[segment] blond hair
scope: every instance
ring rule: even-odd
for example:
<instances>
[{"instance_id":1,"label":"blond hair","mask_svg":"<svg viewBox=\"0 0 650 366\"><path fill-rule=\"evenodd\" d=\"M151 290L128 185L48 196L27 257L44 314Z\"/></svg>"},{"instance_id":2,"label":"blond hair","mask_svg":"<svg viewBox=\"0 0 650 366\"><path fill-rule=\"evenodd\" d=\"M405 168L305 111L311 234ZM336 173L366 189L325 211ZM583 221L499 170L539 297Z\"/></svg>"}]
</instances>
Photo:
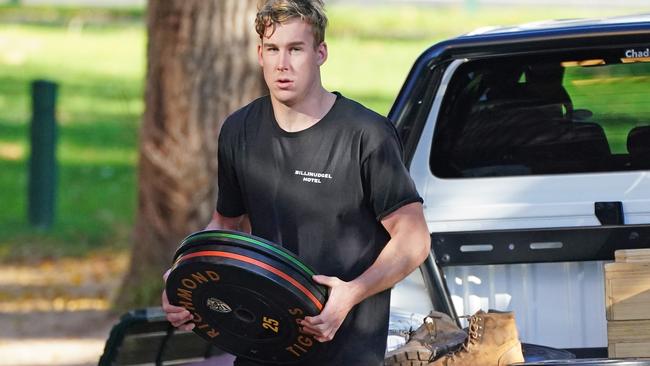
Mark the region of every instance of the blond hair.
<instances>
[{"instance_id":1,"label":"blond hair","mask_svg":"<svg viewBox=\"0 0 650 366\"><path fill-rule=\"evenodd\" d=\"M260 38L263 38L268 28L271 28L271 35L275 30L276 25L284 23L293 18L297 17L311 25L315 41L314 47L320 45L324 40L325 29L327 25L327 18L325 14L323 0L262 0L258 9L259 9L255 20L255 28Z\"/></svg>"}]
</instances>

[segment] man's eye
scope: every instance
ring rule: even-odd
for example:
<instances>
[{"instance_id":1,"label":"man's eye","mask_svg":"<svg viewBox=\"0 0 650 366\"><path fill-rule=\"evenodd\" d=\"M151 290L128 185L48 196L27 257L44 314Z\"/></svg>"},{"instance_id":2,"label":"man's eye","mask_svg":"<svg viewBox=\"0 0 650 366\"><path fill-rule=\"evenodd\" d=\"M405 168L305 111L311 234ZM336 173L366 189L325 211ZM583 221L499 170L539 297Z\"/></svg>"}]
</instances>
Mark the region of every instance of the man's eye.
<instances>
[{"instance_id":1,"label":"man's eye","mask_svg":"<svg viewBox=\"0 0 650 366\"><path fill-rule=\"evenodd\" d=\"M292 50L290 51L295 52L300 51L303 49L299 47L294 47L290 49Z\"/></svg>"}]
</instances>

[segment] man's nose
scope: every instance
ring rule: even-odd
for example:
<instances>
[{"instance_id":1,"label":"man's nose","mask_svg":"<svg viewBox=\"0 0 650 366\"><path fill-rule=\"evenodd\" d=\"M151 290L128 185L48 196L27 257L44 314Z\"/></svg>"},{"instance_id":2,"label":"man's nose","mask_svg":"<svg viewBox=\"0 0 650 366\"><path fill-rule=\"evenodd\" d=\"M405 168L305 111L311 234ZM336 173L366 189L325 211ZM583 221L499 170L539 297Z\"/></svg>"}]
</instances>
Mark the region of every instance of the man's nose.
<instances>
[{"instance_id":1,"label":"man's nose","mask_svg":"<svg viewBox=\"0 0 650 366\"><path fill-rule=\"evenodd\" d=\"M279 53L277 61L276 69L279 71L283 71L287 70L288 66L289 54L285 51L283 51Z\"/></svg>"}]
</instances>

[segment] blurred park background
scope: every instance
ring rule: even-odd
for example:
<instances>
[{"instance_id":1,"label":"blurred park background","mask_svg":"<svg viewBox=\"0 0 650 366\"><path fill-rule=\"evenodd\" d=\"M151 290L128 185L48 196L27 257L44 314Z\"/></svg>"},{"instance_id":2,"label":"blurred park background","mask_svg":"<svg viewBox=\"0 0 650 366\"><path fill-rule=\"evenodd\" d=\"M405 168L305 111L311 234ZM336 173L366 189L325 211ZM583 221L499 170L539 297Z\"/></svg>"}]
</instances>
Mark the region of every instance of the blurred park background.
<instances>
[{"instance_id":1,"label":"blurred park background","mask_svg":"<svg viewBox=\"0 0 650 366\"><path fill-rule=\"evenodd\" d=\"M147 60L147 3L142 0L7 0L0 3L0 365L71 365L96 364L111 324L123 309L109 310L129 261L137 208L138 138L145 105L144 94ZM648 0L605 1L587 0L501 0L337 1L326 1L330 24L326 37L331 53L322 70L324 85L331 90L337 90L382 114L387 113L410 67L419 54L435 42L486 26L516 24L551 19L617 16L650 11ZM31 83L39 78L58 83L56 118L58 132L56 154L58 172L54 223L46 227L31 226L27 218L28 163L30 155ZM139 305L157 305L153 299L145 298Z\"/></svg>"}]
</instances>

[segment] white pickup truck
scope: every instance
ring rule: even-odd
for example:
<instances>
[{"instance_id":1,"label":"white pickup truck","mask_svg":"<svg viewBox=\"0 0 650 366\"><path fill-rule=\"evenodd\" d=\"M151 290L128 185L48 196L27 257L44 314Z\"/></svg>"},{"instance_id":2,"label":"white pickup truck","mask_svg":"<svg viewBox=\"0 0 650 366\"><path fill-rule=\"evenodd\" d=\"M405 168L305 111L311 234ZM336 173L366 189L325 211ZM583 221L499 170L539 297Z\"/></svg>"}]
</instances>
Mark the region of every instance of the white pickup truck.
<instances>
[{"instance_id":1,"label":"white pickup truck","mask_svg":"<svg viewBox=\"0 0 650 366\"><path fill-rule=\"evenodd\" d=\"M392 294L389 349L397 347L408 329L417 327L432 308L455 317L486 309L514 310L525 357L532 344L569 350L578 358L548 364L526 359L529 365L650 365L649 360L588 360L607 357L603 262L612 260L616 249L650 247L650 15L586 21L580 20L544 22L508 28L485 29L431 46L416 61L389 114L402 139L406 162L425 204L425 214L432 238L432 253L422 267L396 286ZM98 365L174 365L191 363L206 358L228 356L190 332L175 331L159 308L129 311L113 329Z\"/></svg>"},{"instance_id":2,"label":"white pickup truck","mask_svg":"<svg viewBox=\"0 0 650 366\"><path fill-rule=\"evenodd\" d=\"M431 307L455 315L472 314L479 309L514 310L522 342L572 350L579 357L607 357L607 341L603 263L613 259L615 249L650 247L650 15L593 20L550 21L505 28L489 28L439 43L426 50L415 63L388 116L396 125L403 142L407 165L425 203L425 215L432 238L432 254L426 263L393 291L394 325L412 314L426 314Z\"/></svg>"}]
</instances>

